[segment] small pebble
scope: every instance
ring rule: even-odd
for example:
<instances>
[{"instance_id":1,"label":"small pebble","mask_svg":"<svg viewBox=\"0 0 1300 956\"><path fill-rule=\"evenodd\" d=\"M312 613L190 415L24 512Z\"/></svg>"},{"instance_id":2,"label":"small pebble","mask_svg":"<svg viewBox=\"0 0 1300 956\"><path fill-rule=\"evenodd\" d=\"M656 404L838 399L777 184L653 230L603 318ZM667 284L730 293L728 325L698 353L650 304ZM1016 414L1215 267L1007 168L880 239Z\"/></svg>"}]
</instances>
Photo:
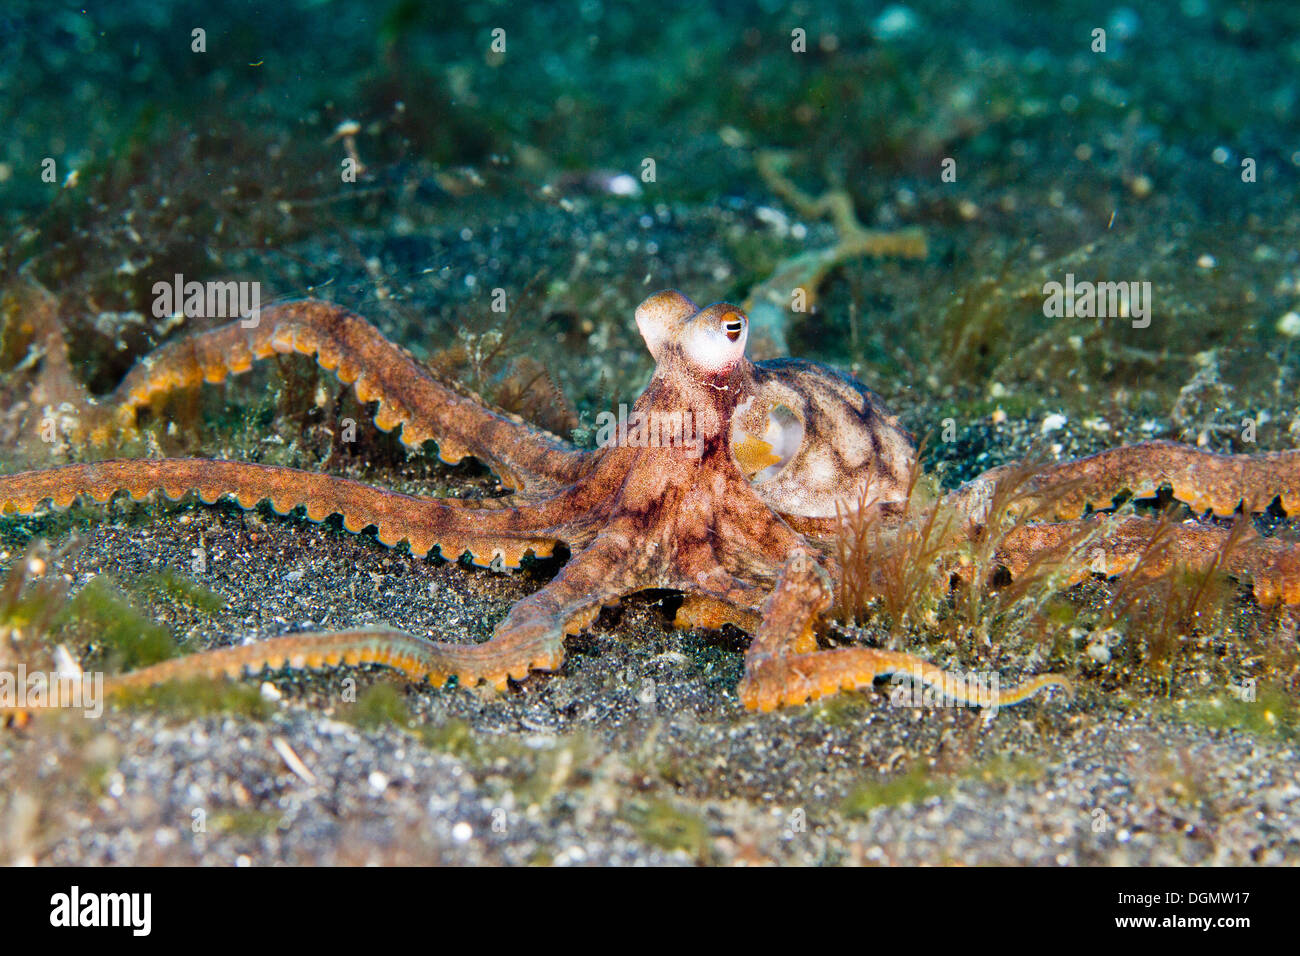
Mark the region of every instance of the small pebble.
<instances>
[{"instance_id":1,"label":"small pebble","mask_svg":"<svg viewBox=\"0 0 1300 956\"><path fill-rule=\"evenodd\" d=\"M1045 435L1058 430L1064 427L1068 421L1068 417L1060 413L1053 413L1046 416L1043 420L1040 431Z\"/></svg>"}]
</instances>

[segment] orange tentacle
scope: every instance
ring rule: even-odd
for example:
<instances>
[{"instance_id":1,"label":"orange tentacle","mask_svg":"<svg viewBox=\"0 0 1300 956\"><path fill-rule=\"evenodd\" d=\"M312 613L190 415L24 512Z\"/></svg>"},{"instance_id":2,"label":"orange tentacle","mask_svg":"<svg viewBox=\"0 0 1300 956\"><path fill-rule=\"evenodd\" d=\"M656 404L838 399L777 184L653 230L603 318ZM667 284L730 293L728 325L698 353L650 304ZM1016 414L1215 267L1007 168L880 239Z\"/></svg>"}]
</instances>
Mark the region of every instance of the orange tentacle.
<instances>
[{"instance_id":1,"label":"orange tentacle","mask_svg":"<svg viewBox=\"0 0 1300 956\"><path fill-rule=\"evenodd\" d=\"M511 488L564 486L578 479L590 469L592 456L514 416L488 408L477 396L461 395L435 379L362 317L329 303L307 299L265 309L250 328L239 321L166 344L138 362L107 401L105 413L87 437L100 445L110 437L112 426L133 426L136 411L153 403L162 394L175 389L223 381L228 375L246 372L256 360L279 354L315 355L319 364L353 386L360 401L379 403L374 422L385 431L400 427L402 442L417 449L427 438L437 440L440 458L452 464L471 454L489 466Z\"/></svg>"},{"instance_id":2,"label":"orange tentacle","mask_svg":"<svg viewBox=\"0 0 1300 956\"><path fill-rule=\"evenodd\" d=\"M1287 515L1300 511L1300 450L1253 454L1221 455L1171 441L1151 441L1115 448L1076 460L1050 465L1034 475L1025 487L1027 505L1040 495L1061 520L1080 516L1087 505L1108 509L1116 496L1128 490L1136 498L1152 497L1161 487L1171 487L1174 497L1198 512L1210 511L1219 516L1230 516L1241 504L1249 511L1263 511L1278 496Z\"/></svg>"},{"instance_id":3,"label":"orange tentacle","mask_svg":"<svg viewBox=\"0 0 1300 956\"><path fill-rule=\"evenodd\" d=\"M206 504L228 495L247 509L266 499L282 515L302 504L313 522L341 513L345 528L355 534L373 525L381 542L392 547L406 540L414 554L424 556L436 545L443 556L453 560L469 550L477 563L488 565L497 557L508 566L517 566L527 550L539 556L549 556L556 541L565 540L564 523L570 512L570 494L527 505L515 505L510 499L442 500L419 498L370 486L349 479L251 463L196 459L164 459L156 460L111 460L0 476L0 513L30 514L47 498L58 507L66 507L82 494L102 502L125 489L137 500L158 489L175 501L193 489Z\"/></svg>"},{"instance_id":4,"label":"orange tentacle","mask_svg":"<svg viewBox=\"0 0 1300 956\"><path fill-rule=\"evenodd\" d=\"M816 617L831 606L831 577L804 552L796 552L786 564L763 610L763 620L746 655L746 672L737 690L743 704L750 710L770 711L779 707L798 705L845 690L869 687L877 677L902 674L939 691L944 700L959 704L997 707L1018 704L1047 687L1058 686L1072 692L1069 680L1057 674L1039 675L1010 690L1001 692L992 674L986 681L973 683L910 654L880 649L855 647L817 650L812 630Z\"/></svg>"}]
</instances>

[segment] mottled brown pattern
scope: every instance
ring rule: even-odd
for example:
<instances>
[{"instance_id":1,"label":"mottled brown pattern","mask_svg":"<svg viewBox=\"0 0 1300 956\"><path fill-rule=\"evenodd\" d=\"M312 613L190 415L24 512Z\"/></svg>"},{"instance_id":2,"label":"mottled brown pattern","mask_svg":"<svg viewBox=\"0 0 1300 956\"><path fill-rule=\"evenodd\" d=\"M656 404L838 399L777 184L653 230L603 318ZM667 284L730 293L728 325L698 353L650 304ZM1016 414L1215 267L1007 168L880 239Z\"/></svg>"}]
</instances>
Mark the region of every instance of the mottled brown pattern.
<instances>
[{"instance_id":1,"label":"mottled brown pattern","mask_svg":"<svg viewBox=\"0 0 1300 956\"><path fill-rule=\"evenodd\" d=\"M345 479L248 463L186 459L79 464L0 477L0 512L29 513L47 499L64 506L83 493L103 501L122 488L138 498L159 489L174 499L193 489L207 502L229 494L247 508L264 499L281 513L302 505L313 521L338 512L351 532L374 526L385 545L406 541L417 556L437 548L449 559L468 551L477 563L516 566L527 552L548 556L557 542L571 549L571 558L547 585L516 604L486 643L470 646L432 642L386 630L286 636L249 648L218 650L123 676L118 683L135 684L193 674L237 674L264 664L308 667L373 661L386 664L417 680L504 683L563 665L565 635L588 625L600 607L638 590L667 588L686 594L678 622L715 628L728 620L755 632L739 694L747 706L765 710L868 684L879 675L902 672L961 698L962 688L940 670L910 655L869 648L819 650L813 633L842 573L833 552L837 509L864 500L888 521L902 521L916 460L912 439L874 393L841 372L789 358L753 364L744 356L749 321L736 307L721 303L701 310L678 292L662 292L637 308L637 325L656 362L656 371L632 410L648 420L692 424L691 441L664 444L621 437L596 451L581 450L436 380L362 318L327 303L306 301L269 308L253 329L236 324L171 343L140 362L105 403L84 402L64 426L97 443L134 426L135 412L170 389L220 380L273 353L310 353L377 407L375 421L414 447L433 437L446 461L472 454L490 465L517 494L487 501L434 500L400 494ZM1223 513L1242 501L1259 509L1277 492L1288 506L1297 496L1296 453L1254 458L1216 456L1157 442L1047 469L1030 489L1076 516L1086 504L1107 505L1115 494L1171 483L1177 496ZM1261 600L1299 601L1296 554L1284 544L1253 541L1227 569L1255 575ZM1072 540L1078 525L1028 524L1005 539L999 558L1012 573ZM1148 527L1131 522L1094 541L1102 574L1128 566ZM949 495L971 536L979 533L999 469ZM1174 553L1212 554L1221 533L1174 535ZM1002 694L1000 704L1014 703L1064 680L1048 674Z\"/></svg>"}]
</instances>

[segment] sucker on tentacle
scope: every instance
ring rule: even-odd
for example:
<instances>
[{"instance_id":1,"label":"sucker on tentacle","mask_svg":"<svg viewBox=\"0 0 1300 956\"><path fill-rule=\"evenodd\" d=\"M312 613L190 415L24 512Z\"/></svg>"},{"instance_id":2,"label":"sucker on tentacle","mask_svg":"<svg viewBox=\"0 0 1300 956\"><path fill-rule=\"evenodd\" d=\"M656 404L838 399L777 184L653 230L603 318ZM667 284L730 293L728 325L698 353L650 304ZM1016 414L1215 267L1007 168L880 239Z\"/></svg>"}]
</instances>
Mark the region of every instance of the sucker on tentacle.
<instances>
[{"instance_id":1,"label":"sucker on tentacle","mask_svg":"<svg viewBox=\"0 0 1300 956\"><path fill-rule=\"evenodd\" d=\"M1219 517L1231 516L1240 506L1250 513L1264 512L1276 498L1289 516L1300 511L1300 450L1228 456L1162 439L1102 451L1087 457L1046 466L1033 475L1026 485L1020 507L1033 508L1041 501L1049 505L1056 519L1071 520L1080 517L1088 506L1098 509L1110 508L1114 499L1125 492L1138 499L1153 497L1162 488L1170 488L1174 497L1199 514L1210 512ZM1014 463L987 471L955 494L975 494L981 488L988 488L998 476L1016 467Z\"/></svg>"},{"instance_id":2,"label":"sucker on tentacle","mask_svg":"<svg viewBox=\"0 0 1300 956\"><path fill-rule=\"evenodd\" d=\"M567 509L552 501L516 506L508 499L425 499L373 487L348 479L250 463L199 459L164 459L156 460L113 460L0 476L0 513L31 514L45 499L64 509L82 494L102 503L124 489L137 501L158 489L173 501L194 490L206 505L228 496L248 510L265 499L279 515L305 505L307 518L318 523L332 514L341 514L345 529L356 534L373 525L381 542L392 547L405 540L414 554L422 558L437 546L444 558L454 560L467 551L484 567L499 553L507 566L516 568L527 550L540 557L548 556L562 533L559 518Z\"/></svg>"},{"instance_id":3,"label":"sucker on tentacle","mask_svg":"<svg viewBox=\"0 0 1300 956\"><path fill-rule=\"evenodd\" d=\"M463 395L435 379L363 318L329 303L307 300L265 308L251 327L240 321L169 343L136 364L110 396L87 411L90 422L85 438L100 446L113 437L114 430L133 430L137 412L173 390L224 381L228 375L246 373L256 361L284 353L314 356L321 367L336 374L341 382L353 387L360 401L378 403L374 421L383 432L401 428L400 439L407 447L418 448L429 438L437 441L440 460L453 465L471 454L489 466L511 489L545 489L571 484L590 467L590 457L557 437L525 423L521 418L487 408L477 396Z\"/></svg>"}]
</instances>

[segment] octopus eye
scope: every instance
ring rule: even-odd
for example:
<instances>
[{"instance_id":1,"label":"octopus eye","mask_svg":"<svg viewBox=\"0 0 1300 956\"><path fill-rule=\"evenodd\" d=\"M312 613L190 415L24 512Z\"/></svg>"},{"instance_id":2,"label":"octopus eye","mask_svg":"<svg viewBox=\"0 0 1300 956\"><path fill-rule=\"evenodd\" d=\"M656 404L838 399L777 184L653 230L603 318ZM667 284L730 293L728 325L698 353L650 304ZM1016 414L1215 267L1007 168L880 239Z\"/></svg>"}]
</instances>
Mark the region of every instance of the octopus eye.
<instances>
[{"instance_id":1,"label":"octopus eye","mask_svg":"<svg viewBox=\"0 0 1300 956\"><path fill-rule=\"evenodd\" d=\"M724 321L722 326L727 338L733 342L737 341L740 337L744 328L744 318L736 313L730 313Z\"/></svg>"}]
</instances>

